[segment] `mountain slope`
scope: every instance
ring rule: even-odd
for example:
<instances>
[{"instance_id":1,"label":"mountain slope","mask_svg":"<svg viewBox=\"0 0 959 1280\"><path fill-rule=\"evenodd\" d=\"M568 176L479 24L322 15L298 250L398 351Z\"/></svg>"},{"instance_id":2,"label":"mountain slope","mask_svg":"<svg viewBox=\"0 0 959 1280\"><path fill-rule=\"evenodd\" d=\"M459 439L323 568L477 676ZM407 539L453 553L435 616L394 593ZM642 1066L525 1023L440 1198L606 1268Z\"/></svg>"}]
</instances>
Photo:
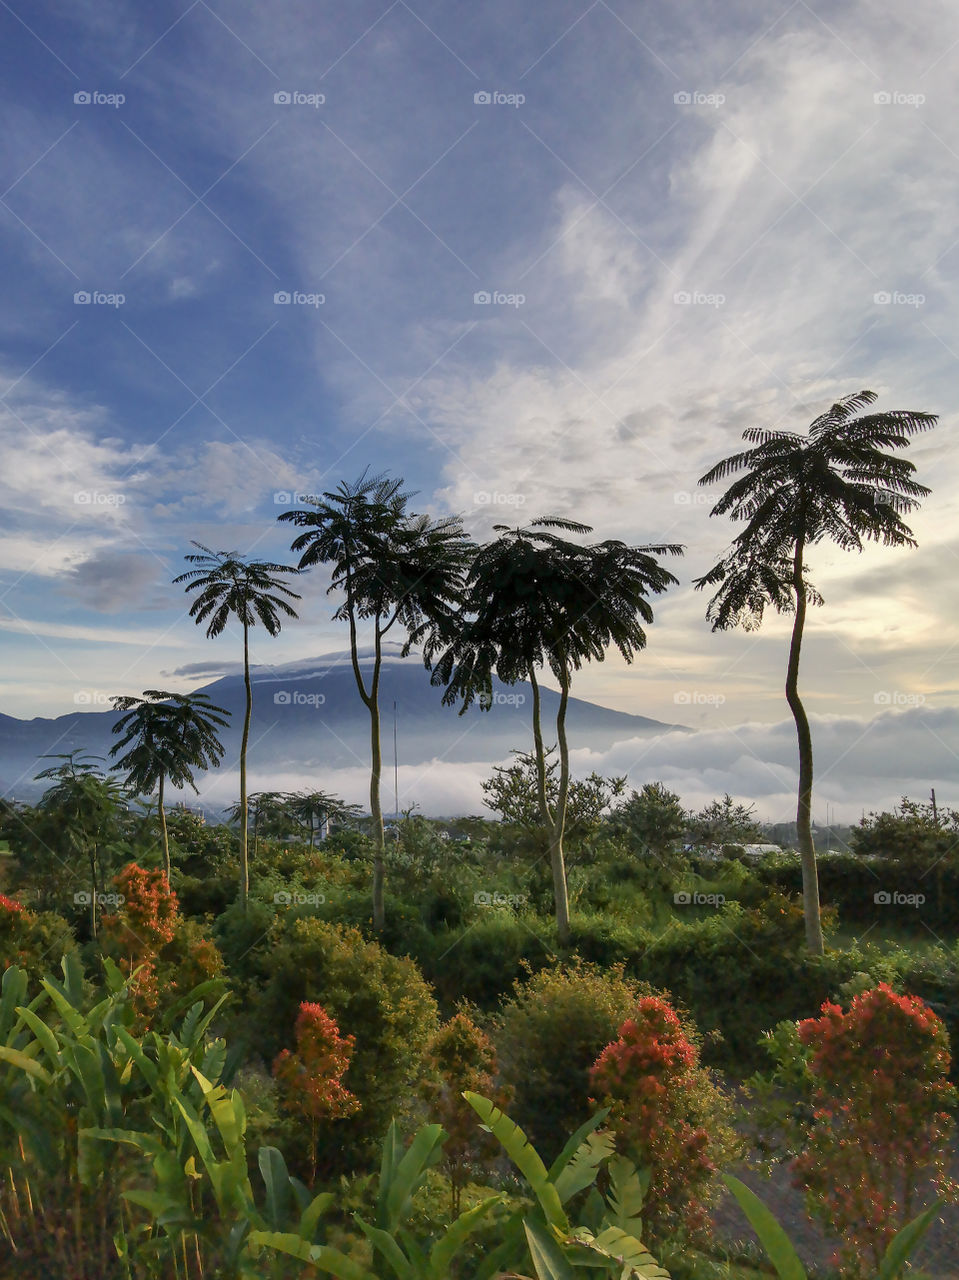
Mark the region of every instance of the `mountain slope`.
<instances>
[{"instance_id":1,"label":"mountain slope","mask_svg":"<svg viewBox=\"0 0 959 1280\"><path fill-rule=\"evenodd\" d=\"M287 766L335 769L369 764L369 716L359 697L347 654L329 654L320 658L253 670L254 703L250 748L251 787L256 788L256 770L272 772ZM442 704L442 689L431 686L429 674L415 655L402 661L397 646L391 646L384 661L380 692L384 757L391 762L395 703L399 763L413 765L439 759L451 762L498 761L514 749L530 749L531 686L494 684L494 705L488 713L474 707L462 716ZM0 714L0 778L7 782L3 793L30 800L41 788L31 779L46 763L39 756L79 749L105 758L116 739L112 732L118 713L107 711L77 711L57 718L24 721ZM570 698L567 720L570 745L602 750L623 739L691 730ZM196 689L232 713L230 728L222 735L226 750L223 767L233 767L239 751L245 698L242 674L229 674ZM541 690L547 741L559 699L557 692ZM371 659L365 655L361 665L368 672Z\"/></svg>"}]
</instances>

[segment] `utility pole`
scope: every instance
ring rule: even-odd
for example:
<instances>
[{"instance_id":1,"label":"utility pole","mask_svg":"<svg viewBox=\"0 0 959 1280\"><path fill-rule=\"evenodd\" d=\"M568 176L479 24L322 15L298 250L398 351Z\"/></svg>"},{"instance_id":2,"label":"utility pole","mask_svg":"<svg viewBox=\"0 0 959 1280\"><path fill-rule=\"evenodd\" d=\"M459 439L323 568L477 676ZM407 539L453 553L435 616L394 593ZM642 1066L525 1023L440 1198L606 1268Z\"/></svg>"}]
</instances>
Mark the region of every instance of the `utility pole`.
<instances>
[{"instance_id":1,"label":"utility pole","mask_svg":"<svg viewBox=\"0 0 959 1280\"><path fill-rule=\"evenodd\" d=\"M935 789L931 788L931 800L934 822L938 827L938 815Z\"/></svg>"},{"instance_id":2,"label":"utility pole","mask_svg":"<svg viewBox=\"0 0 959 1280\"><path fill-rule=\"evenodd\" d=\"M399 820L398 797L398 764L397 741L397 704L394 699L393 706L393 718L394 722L393 726L394 748L394 817L397 822Z\"/></svg>"}]
</instances>

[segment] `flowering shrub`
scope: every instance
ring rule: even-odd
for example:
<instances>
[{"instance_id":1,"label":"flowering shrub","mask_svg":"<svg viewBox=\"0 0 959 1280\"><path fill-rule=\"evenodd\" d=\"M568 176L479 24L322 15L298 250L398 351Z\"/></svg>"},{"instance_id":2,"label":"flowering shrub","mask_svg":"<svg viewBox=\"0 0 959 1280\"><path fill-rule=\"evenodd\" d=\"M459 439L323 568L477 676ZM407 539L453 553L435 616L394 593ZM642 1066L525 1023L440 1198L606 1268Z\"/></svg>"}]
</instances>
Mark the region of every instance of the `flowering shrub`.
<instances>
[{"instance_id":1,"label":"flowering shrub","mask_svg":"<svg viewBox=\"0 0 959 1280\"><path fill-rule=\"evenodd\" d=\"M812 1118L792 1168L796 1183L806 1191L810 1210L841 1242L837 1257L848 1275L864 1275L877 1266L892 1236L917 1212L920 1190L931 1181L942 1194L954 1190L946 1179L947 1144L954 1124L947 1110L955 1104L955 1091L948 1081L950 1054L947 1034L939 1017L916 997L897 994L885 983L854 996L847 1011L832 1002L823 1003L820 1017L799 1022L797 1032L812 1083Z\"/></svg>"},{"instance_id":2,"label":"flowering shrub","mask_svg":"<svg viewBox=\"0 0 959 1280\"><path fill-rule=\"evenodd\" d=\"M46 972L52 956L60 957L75 948L75 941L67 921L53 912L33 912L16 899L0 893L0 973L11 965L16 965L27 970L31 977L37 977Z\"/></svg>"},{"instance_id":3,"label":"flowering shrub","mask_svg":"<svg viewBox=\"0 0 959 1280\"><path fill-rule=\"evenodd\" d=\"M498 1150L494 1139L477 1128L475 1112L462 1096L467 1090L491 1099L497 1106L505 1107L509 1099L509 1089L495 1090L494 1083L498 1070L496 1051L492 1041L464 1010L460 1010L439 1028L428 1045L425 1057L425 1075L421 1091L429 1106L430 1113L449 1134L443 1149L443 1163L450 1180L452 1220L459 1216L462 1191L475 1165Z\"/></svg>"},{"instance_id":4,"label":"flowering shrub","mask_svg":"<svg viewBox=\"0 0 959 1280\"><path fill-rule=\"evenodd\" d=\"M222 959L214 943L202 937L196 924L181 917L176 893L171 889L164 871L144 869L131 862L111 880L120 906L115 914L102 916L100 942L104 954L115 960L122 972L133 977L129 989L129 996L142 1030L148 1029L165 1007L201 983L217 975L222 968Z\"/></svg>"},{"instance_id":5,"label":"flowering shrub","mask_svg":"<svg viewBox=\"0 0 959 1280\"><path fill-rule=\"evenodd\" d=\"M357 1112L360 1107L359 1100L340 1082L349 1065L355 1041L353 1036L341 1037L336 1021L317 1003L303 1001L294 1027L296 1050L283 1049L274 1061L273 1074L280 1089L280 1105L293 1115L307 1120L310 1127L310 1151L311 1181L315 1177L318 1133L321 1121L338 1119Z\"/></svg>"},{"instance_id":6,"label":"flowering shrub","mask_svg":"<svg viewBox=\"0 0 959 1280\"><path fill-rule=\"evenodd\" d=\"M705 1226L711 1189L718 1168L732 1157L737 1145L729 1120L730 1106L707 1070L699 1065L699 1050L691 1034L668 1003L658 995L640 998L634 1014L619 1027L618 1039L607 1045L590 1071L590 1084L599 1105L611 1107L610 1123L628 1154L651 1174L643 1215L652 1238L661 1239L679 1226L694 1231Z\"/></svg>"}]
</instances>

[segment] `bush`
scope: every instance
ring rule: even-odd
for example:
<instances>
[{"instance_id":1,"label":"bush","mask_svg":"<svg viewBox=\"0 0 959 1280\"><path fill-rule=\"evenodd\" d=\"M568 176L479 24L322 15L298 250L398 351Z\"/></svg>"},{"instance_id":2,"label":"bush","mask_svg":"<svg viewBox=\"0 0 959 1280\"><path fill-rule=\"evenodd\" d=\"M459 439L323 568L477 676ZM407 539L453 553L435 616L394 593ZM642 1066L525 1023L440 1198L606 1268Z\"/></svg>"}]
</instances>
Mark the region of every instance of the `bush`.
<instances>
[{"instance_id":1,"label":"bush","mask_svg":"<svg viewBox=\"0 0 959 1280\"><path fill-rule=\"evenodd\" d=\"M273 1076L277 1083L281 1107L293 1116L306 1121L309 1129L309 1179L311 1186L316 1177L318 1133L321 1123L344 1118L359 1110L359 1101L342 1083L342 1077L349 1065L355 1042L354 1036L341 1037L336 1023L318 1003L302 1002L294 1030L296 1046L294 1050L283 1049L273 1064Z\"/></svg>"},{"instance_id":2,"label":"bush","mask_svg":"<svg viewBox=\"0 0 959 1280\"><path fill-rule=\"evenodd\" d=\"M795 1182L806 1192L808 1208L840 1243L838 1258L845 1274L858 1277L874 1274L893 1235L910 1219L930 1184L941 1194L949 1191L946 1173L953 1122L947 1111L956 1105L955 1089L948 1083L949 1055L947 1036L939 1018L916 997L897 995L887 984L855 994L846 1010L834 1003L824 1002L820 1016L778 1030L769 1042L778 1052L778 1077L796 1084L807 1109L785 1120L787 1148L797 1152L791 1166Z\"/></svg>"},{"instance_id":3,"label":"bush","mask_svg":"<svg viewBox=\"0 0 959 1280\"><path fill-rule=\"evenodd\" d=\"M455 1219L460 1213L463 1190L481 1163L487 1163L496 1149L495 1140L477 1128L475 1112L461 1095L467 1090L482 1094L503 1108L509 1100L505 1090L495 1091L494 1081L498 1071L496 1051L491 1039L473 1020L465 1006L439 1028L429 1044L426 1057L426 1076L421 1087L430 1118L443 1125L448 1135L443 1147L443 1168L450 1181L450 1218Z\"/></svg>"},{"instance_id":4,"label":"bush","mask_svg":"<svg viewBox=\"0 0 959 1280\"><path fill-rule=\"evenodd\" d=\"M269 978L252 1005L251 1027L255 1029L255 1047L270 1059L292 1042L295 1022L303 1001L319 1003L344 1033L356 1036L353 1055L342 1083L359 1099L361 1111L337 1123L336 1151L328 1148L321 1153L331 1165L356 1164L371 1159L393 1116L405 1110L420 1077L424 1050L437 1025L437 1007L429 988L415 964L409 959L392 956L377 943L366 941L357 929L312 918L278 920L269 938Z\"/></svg>"},{"instance_id":5,"label":"bush","mask_svg":"<svg viewBox=\"0 0 959 1280\"><path fill-rule=\"evenodd\" d=\"M858 969L865 968L862 955L854 950L815 957L804 949L802 908L798 902L775 896L756 908L747 909L733 902L707 917L674 927L653 938L628 968L637 968L645 980L669 992L686 1007L705 1038L704 1059L741 1077L765 1062L759 1046L761 1035L784 1019L795 1019L812 1013Z\"/></svg>"},{"instance_id":6,"label":"bush","mask_svg":"<svg viewBox=\"0 0 959 1280\"><path fill-rule=\"evenodd\" d=\"M387 918L387 936L392 947L404 949L420 964L425 975L434 985L438 999L445 1009L452 1010L462 999L485 1010L495 1009L516 983L527 975L552 963L556 945L554 924L531 915L518 919L511 910L491 907L479 911L471 924L457 928L442 928L432 933L419 918L408 922L403 940L393 937L394 924Z\"/></svg>"},{"instance_id":7,"label":"bush","mask_svg":"<svg viewBox=\"0 0 959 1280\"><path fill-rule=\"evenodd\" d=\"M617 1039L606 1046L590 1071L590 1083L601 1105L611 1107L610 1122L625 1153L651 1175L642 1213L651 1239L659 1242L678 1228L699 1232L706 1226L708 1202L715 1197L717 1170L732 1159L740 1147L731 1126L731 1106L700 1062L694 1030L684 1025L669 1004L658 996L640 998L633 1015L620 1026Z\"/></svg>"},{"instance_id":8,"label":"bush","mask_svg":"<svg viewBox=\"0 0 959 1280\"><path fill-rule=\"evenodd\" d=\"M0 973L12 964L27 971L29 977L34 979L43 976L53 961L76 949L74 936L67 921L54 912L35 913L26 908L16 899L0 894Z\"/></svg>"},{"instance_id":9,"label":"bush","mask_svg":"<svg viewBox=\"0 0 959 1280\"><path fill-rule=\"evenodd\" d=\"M591 965L576 963L543 971L515 984L514 993L497 1018L494 1036L500 1056L502 1077L515 1099L514 1110L533 1143L548 1162L558 1153L565 1138L590 1116L589 1069L649 988L626 977L619 966L605 971Z\"/></svg>"},{"instance_id":10,"label":"bush","mask_svg":"<svg viewBox=\"0 0 959 1280\"><path fill-rule=\"evenodd\" d=\"M113 878L112 884L118 892L120 904L117 913L102 917L100 936L102 953L114 960L126 976L139 970L130 987L131 1000L141 1029L147 1029L178 1003L180 997L222 972L222 958L215 944L204 937L197 922L181 918L176 894L170 889L165 873L158 870L146 870L131 862Z\"/></svg>"}]
</instances>

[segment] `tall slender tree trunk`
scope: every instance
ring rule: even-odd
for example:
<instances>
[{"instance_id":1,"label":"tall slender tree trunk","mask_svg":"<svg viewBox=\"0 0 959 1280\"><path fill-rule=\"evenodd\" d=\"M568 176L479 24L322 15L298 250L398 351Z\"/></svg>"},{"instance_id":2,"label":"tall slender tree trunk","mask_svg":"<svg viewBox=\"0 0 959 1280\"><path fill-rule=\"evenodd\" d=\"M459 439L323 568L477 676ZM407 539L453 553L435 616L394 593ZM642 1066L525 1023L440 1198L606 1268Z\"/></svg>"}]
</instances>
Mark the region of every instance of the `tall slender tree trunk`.
<instances>
[{"instance_id":1,"label":"tall slender tree trunk","mask_svg":"<svg viewBox=\"0 0 959 1280\"><path fill-rule=\"evenodd\" d=\"M569 693L569 673L564 669L561 679L561 694L556 723L560 763L559 789L550 832L550 860L553 874L555 909L559 942L563 945L568 944L570 935L568 892L563 843L569 785L569 755L565 724Z\"/></svg>"},{"instance_id":2,"label":"tall slender tree trunk","mask_svg":"<svg viewBox=\"0 0 959 1280\"><path fill-rule=\"evenodd\" d=\"M89 858L90 862L91 878L91 931L93 939L96 939L98 935L97 920L97 898L98 894L97 871L97 855L95 844Z\"/></svg>"},{"instance_id":3,"label":"tall slender tree trunk","mask_svg":"<svg viewBox=\"0 0 959 1280\"><path fill-rule=\"evenodd\" d=\"M169 887L171 869L167 825L164 804L164 792L165 776L162 772L159 777L158 792L158 814L160 823L164 870Z\"/></svg>"},{"instance_id":4,"label":"tall slender tree trunk","mask_svg":"<svg viewBox=\"0 0 959 1280\"><path fill-rule=\"evenodd\" d=\"M546 763L542 732L540 691L533 667L529 671L529 680L532 691L532 721L535 759L537 776L537 793L541 824L546 831L552 826L553 819L549 809L546 787Z\"/></svg>"},{"instance_id":5,"label":"tall slender tree trunk","mask_svg":"<svg viewBox=\"0 0 959 1280\"><path fill-rule=\"evenodd\" d=\"M249 883L248 852L247 760L247 752L252 712L252 688L249 665L248 623L244 622L243 642L244 646L244 681L246 698L244 723L240 751L240 797L241 839L240 862L240 899L243 911L247 911Z\"/></svg>"},{"instance_id":6,"label":"tall slender tree trunk","mask_svg":"<svg viewBox=\"0 0 959 1280\"><path fill-rule=\"evenodd\" d=\"M824 954L819 894L817 862L811 826L813 769L812 741L808 718L798 692L798 678L801 646L806 610L806 598L802 570L804 541L801 537L797 543L794 560L793 583L796 599L795 617L790 646L785 690L787 700L796 724L799 749L799 784L797 814L797 831L801 860L806 944L810 951L819 955Z\"/></svg>"},{"instance_id":7,"label":"tall slender tree trunk","mask_svg":"<svg viewBox=\"0 0 959 1280\"><path fill-rule=\"evenodd\" d=\"M373 888L373 928L379 932L385 928L385 834L380 795L382 764L380 721L378 695L381 659L381 637L378 620L376 624L374 665L369 702L371 725L371 775L370 798L374 843Z\"/></svg>"}]
</instances>

